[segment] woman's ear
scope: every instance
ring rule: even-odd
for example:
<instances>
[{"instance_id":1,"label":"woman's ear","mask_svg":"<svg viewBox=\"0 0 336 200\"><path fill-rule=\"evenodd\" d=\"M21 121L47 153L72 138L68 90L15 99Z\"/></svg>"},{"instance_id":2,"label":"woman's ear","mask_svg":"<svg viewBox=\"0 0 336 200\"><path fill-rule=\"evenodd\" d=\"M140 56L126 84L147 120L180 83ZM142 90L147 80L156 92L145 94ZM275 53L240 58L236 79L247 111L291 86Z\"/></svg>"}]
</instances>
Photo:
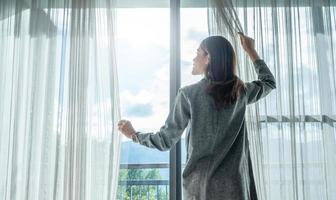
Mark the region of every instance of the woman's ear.
<instances>
[{"instance_id":1,"label":"woman's ear","mask_svg":"<svg viewBox=\"0 0 336 200\"><path fill-rule=\"evenodd\" d=\"M210 61L210 57L208 53L206 56L206 65L209 65Z\"/></svg>"}]
</instances>

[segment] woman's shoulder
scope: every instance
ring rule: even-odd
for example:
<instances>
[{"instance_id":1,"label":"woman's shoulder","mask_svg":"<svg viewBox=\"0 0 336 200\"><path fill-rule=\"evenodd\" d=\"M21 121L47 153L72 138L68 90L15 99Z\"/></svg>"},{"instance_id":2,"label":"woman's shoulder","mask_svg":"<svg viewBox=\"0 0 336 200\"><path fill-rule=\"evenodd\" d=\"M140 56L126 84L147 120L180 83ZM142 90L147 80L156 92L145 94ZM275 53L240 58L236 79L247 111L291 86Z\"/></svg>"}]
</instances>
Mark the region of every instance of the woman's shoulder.
<instances>
[{"instance_id":1,"label":"woman's shoulder","mask_svg":"<svg viewBox=\"0 0 336 200\"><path fill-rule=\"evenodd\" d=\"M204 78L198 81L198 82L187 85L180 88L180 90L184 90L182 91L188 93L198 91L199 89L204 87L204 84L206 80Z\"/></svg>"},{"instance_id":2,"label":"woman's shoulder","mask_svg":"<svg viewBox=\"0 0 336 200\"><path fill-rule=\"evenodd\" d=\"M180 92L181 92L189 99L195 99L196 97L200 97L205 95L205 81L207 81L203 79L195 83L184 86L180 88Z\"/></svg>"}]
</instances>

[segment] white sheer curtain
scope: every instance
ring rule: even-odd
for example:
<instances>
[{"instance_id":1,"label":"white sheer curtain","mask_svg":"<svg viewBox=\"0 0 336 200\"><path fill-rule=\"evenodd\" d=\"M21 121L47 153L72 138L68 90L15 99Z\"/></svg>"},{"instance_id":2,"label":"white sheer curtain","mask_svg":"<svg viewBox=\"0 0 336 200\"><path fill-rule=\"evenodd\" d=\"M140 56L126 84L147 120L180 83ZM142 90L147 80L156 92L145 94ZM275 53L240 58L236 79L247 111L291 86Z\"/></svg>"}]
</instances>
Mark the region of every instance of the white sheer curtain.
<instances>
[{"instance_id":1,"label":"white sheer curtain","mask_svg":"<svg viewBox=\"0 0 336 200\"><path fill-rule=\"evenodd\" d=\"M275 75L277 82L277 89L268 96L249 108L246 116L247 120L254 174L260 199L282 200L299 199L336 199L335 181L336 173L336 131L335 127L336 103L336 75L335 66L336 56L335 52L336 42L336 2L325 0L285 0L281 1L271 0L235 0L209 0L209 28L210 34L221 34L226 36L236 43L238 38L234 36L235 32L243 30L245 34L255 38L257 50ZM247 82L256 78L253 67L240 48L236 48L240 57L239 76Z\"/></svg>"},{"instance_id":2,"label":"white sheer curtain","mask_svg":"<svg viewBox=\"0 0 336 200\"><path fill-rule=\"evenodd\" d=\"M114 45L114 15L113 2L109 0L96 1L92 0L1 0L0 5L0 159L0 199L33 199L72 199L115 199L118 182L120 136L117 132L116 123L119 119L119 102Z\"/></svg>"}]
</instances>

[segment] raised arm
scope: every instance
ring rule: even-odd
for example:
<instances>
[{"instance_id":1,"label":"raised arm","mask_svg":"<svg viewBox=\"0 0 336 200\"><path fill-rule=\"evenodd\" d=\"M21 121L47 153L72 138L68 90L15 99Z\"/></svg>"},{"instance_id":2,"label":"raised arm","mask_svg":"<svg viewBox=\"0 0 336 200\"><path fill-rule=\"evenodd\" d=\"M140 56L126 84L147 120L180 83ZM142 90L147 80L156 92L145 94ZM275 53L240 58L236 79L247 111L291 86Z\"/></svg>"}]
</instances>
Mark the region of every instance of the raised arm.
<instances>
[{"instance_id":1,"label":"raised arm","mask_svg":"<svg viewBox=\"0 0 336 200\"><path fill-rule=\"evenodd\" d=\"M190 107L187 99L183 91L184 90L179 89L175 101L173 109L170 112L166 120L165 124L161 127L159 131L155 133L144 133L138 132L136 133L138 141L140 144L151 148L155 148L161 151L166 151L171 149L175 145L182 135L184 130L188 124L190 117Z\"/></svg>"},{"instance_id":2,"label":"raised arm","mask_svg":"<svg viewBox=\"0 0 336 200\"><path fill-rule=\"evenodd\" d=\"M269 69L266 64L262 59L257 59L254 63L255 70L258 75L258 80L257 80L250 82L245 82L246 88L247 105L255 102L264 97L271 92L271 90L275 89L276 87L275 79L273 75Z\"/></svg>"},{"instance_id":3,"label":"raised arm","mask_svg":"<svg viewBox=\"0 0 336 200\"><path fill-rule=\"evenodd\" d=\"M260 59L259 55L255 49L254 41L253 39L248 37L241 33L239 33L242 46L252 61L254 65L255 70L258 76L258 80L257 80L250 82L245 82L246 88L247 105L255 102L269 94L271 90L275 89L276 87L275 79L273 75L264 61L264 60Z\"/></svg>"}]
</instances>

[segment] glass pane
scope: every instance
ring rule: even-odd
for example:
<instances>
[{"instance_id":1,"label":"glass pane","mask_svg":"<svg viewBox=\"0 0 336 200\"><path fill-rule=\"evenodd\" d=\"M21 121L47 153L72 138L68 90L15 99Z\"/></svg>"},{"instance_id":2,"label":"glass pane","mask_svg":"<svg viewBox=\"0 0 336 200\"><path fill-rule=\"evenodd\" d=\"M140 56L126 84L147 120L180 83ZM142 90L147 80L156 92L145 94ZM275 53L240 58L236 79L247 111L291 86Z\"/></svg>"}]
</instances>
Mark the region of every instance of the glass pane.
<instances>
[{"instance_id":1,"label":"glass pane","mask_svg":"<svg viewBox=\"0 0 336 200\"><path fill-rule=\"evenodd\" d=\"M193 59L196 55L197 48L202 40L208 36L207 21L207 8L182 8L181 11L181 87L192 84L197 82L204 77L199 75L198 76L194 76L191 74L193 66ZM182 169L183 171L186 162L186 158L187 148L185 139L186 137L186 130L182 136L181 142L182 160Z\"/></svg>"},{"instance_id":2,"label":"glass pane","mask_svg":"<svg viewBox=\"0 0 336 200\"><path fill-rule=\"evenodd\" d=\"M117 55L121 113L122 119L130 120L137 131L146 132L157 132L163 125L168 115L169 107L169 89L170 35L169 8L121 8L117 10ZM119 175L119 180L118 199L162 199L168 199L169 187L169 151L163 152L155 149L151 149L135 143L125 137L122 142L121 157L121 167Z\"/></svg>"}]
</instances>

